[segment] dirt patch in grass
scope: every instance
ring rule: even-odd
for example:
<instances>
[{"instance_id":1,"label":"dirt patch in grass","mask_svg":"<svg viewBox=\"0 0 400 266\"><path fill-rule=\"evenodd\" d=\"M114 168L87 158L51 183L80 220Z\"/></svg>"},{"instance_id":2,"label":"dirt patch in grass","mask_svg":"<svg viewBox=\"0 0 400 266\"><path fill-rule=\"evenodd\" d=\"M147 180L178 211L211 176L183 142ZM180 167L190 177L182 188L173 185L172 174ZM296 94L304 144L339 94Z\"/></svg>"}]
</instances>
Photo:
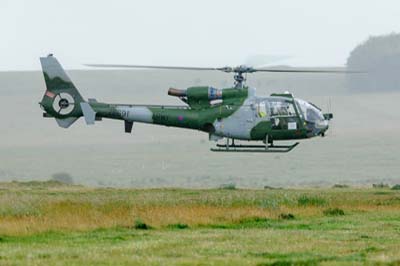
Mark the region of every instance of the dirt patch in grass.
<instances>
[{"instance_id":1,"label":"dirt patch in grass","mask_svg":"<svg viewBox=\"0 0 400 266\"><path fill-rule=\"evenodd\" d=\"M133 227L135 228L133 229L143 230L147 230L152 229L152 227L144 222L139 218L137 219L136 219Z\"/></svg>"},{"instance_id":2,"label":"dirt patch in grass","mask_svg":"<svg viewBox=\"0 0 400 266\"><path fill-rule=\"evenodd\" d=\"M289 213L281 213L279 216L280 219L287 220L291 220L295 219L295 216L293 214Z\"/></svg>"},{"instance_id":3,"label":"dirt patch in grass","mask_svg":"<svg viewBox=\"0 0 400 266\"><path fill-rule=\"evenodd\" d=\"M170 229L187 229L190 227L186 224L182 223L178 223L176 224L171 224L167 225L167 228Z\"/></svg>"},{"instance_id":4,"label":"dirt patch in grass","mask_svg":"<svg viewBox=\"0 0 400 266\"><path fill-rule=\"evenodd\" d=\"M338 208L328 208L323 211L323 214L326 216L341 216L345 215L345 213L342 209Z\"/></svg>"}]
</instances>

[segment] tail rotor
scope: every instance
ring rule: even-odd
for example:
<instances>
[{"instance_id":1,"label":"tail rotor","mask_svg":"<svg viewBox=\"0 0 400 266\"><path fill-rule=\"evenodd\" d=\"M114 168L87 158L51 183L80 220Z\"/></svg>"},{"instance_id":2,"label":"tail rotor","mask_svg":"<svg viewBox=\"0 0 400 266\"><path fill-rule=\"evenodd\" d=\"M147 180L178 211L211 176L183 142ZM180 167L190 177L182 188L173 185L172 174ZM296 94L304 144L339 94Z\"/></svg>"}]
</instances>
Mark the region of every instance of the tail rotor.
<instances>
[{"instance_id":1,"label":"tail rotor","mask_svg":"<svg viewBox=\"0 0 400 266\"><path fill-rule=\"evenodd\" d=\"M54 117L60 127L67 128L82 116L84 116L87 124L93 124L95 119L95 113L89 104L85 101L56 58L51 54L46 57L41 57L40 60L46 85L46 91L40 103L45 112L44 117Z\"/></svg>"}]
</instances>

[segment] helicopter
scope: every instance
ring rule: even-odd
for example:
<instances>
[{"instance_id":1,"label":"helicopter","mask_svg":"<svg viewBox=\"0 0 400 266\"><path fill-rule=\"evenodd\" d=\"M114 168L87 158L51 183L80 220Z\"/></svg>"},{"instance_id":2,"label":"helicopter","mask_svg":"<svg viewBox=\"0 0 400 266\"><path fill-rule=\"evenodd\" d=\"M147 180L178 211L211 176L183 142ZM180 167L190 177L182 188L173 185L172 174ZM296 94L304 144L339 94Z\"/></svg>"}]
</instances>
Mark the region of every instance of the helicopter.
<instances>
[{"instance_id":1,"label":"helicopter","mask_svg":"<svg viewBox=\"0 0 400 266\"><path fill-rule=\"evenodd\" d=\"M60 127L68 128L82 116L87 124L92 125L104 118L120 120L124 122L124 129L125 133L131 133L135 122L152 124L196 130L208 133L210 141L216 141L216 146L210 150L216 152L244 152L277 153L288 152L294 149L300 142L295 142L289 145L276 145L275 141L281 141L307 139L325 135L329 127L329 122L333 117L333 113L323 113L319 107L307 101L296 98L290 92L274 93L267 97L256 96L255 88L246 86L246 80L247 74L259 72L292 73L348 73L353 71L339 70L284 69L270 68L259 68L243 65L235 67L222 67L218 68L208 67L153 66L139 65L94 64L86 65L93 67L185 70L200 71L220 71L234 74L234 83L232 87L220 89L210 86L196 86L185 89L169 88L168 95L179 98L185 104L180 106L162 105L115 104L99 102L95 99L84 99L54 55L50 54L40 58L46 89L43 97L39 104L44 111L43 118L54 118ZM234 141L258 142L258 144L238 144ZM218 141L226 139L222 144Z\"/></svg>"}]
</instances>

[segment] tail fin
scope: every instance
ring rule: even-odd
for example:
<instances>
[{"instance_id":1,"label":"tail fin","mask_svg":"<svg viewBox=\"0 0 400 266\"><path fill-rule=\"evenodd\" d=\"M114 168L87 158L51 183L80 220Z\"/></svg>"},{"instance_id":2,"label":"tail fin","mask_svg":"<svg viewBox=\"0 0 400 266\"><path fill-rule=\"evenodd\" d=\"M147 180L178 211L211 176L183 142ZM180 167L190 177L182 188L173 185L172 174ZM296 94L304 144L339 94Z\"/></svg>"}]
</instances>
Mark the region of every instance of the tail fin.
<instances>
[{"instance_id":1,"label":"tail fin","mask_svg":"<svg viewBox=\"0 0 400 266\"><path fill-rule=\"evenodd\" d=\"M46 112L43 116L48 117L54 117L60 127L67 128L74 123L77 119L83 115L82 106L87 106L88 105L83 98L62 67L56 58L51 54L46 57L40 58L43 73L47 89L40 104Z\"/></svg>"}]
</instances>

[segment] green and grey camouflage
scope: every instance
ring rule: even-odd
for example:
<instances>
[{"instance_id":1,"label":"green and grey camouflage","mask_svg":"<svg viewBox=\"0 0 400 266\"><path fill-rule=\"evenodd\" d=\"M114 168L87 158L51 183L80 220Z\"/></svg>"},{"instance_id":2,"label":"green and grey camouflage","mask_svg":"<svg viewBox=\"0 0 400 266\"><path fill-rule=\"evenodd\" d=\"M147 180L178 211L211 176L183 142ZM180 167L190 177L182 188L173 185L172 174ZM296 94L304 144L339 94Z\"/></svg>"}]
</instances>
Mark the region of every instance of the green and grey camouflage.
<instances>
[{"instance_id":1,"label":"green and grey camouflage","mask_svg":"<svg viewBox=\"0 0 400 266\"><path fill-rule=\"evenodd\" d=\"M217 141L223 138L227 139L226 144L217 146L213 151L285 152L289 151L297 145L283 146L274 145L273 141L301 139L324 135L328 128L328 121L332 118L332 114L323 114L319 108L312 104L300 99L294 98L291 93L273 94L268 97L260 97L255 95L255 89L244 86L236 86L231 88L219 89L210 86L200 87L190 87L185 90L169 89L168 94L179 98L187 104L180 106L152 105L116 104L98 102L92 99L86 101L79 92L55 57L51 55L40 59L47 89L40 103L45 112L44 117L54 117L60 127L67 128L83 116L87 124L93 124L103 118L115 119L124 121L125 132L130 133L134 122L138 122L198 130L206 132L211 140ZM263 141L265 145L236 145L233 140L256 141Z\"/></svg>"}]
</instances>

